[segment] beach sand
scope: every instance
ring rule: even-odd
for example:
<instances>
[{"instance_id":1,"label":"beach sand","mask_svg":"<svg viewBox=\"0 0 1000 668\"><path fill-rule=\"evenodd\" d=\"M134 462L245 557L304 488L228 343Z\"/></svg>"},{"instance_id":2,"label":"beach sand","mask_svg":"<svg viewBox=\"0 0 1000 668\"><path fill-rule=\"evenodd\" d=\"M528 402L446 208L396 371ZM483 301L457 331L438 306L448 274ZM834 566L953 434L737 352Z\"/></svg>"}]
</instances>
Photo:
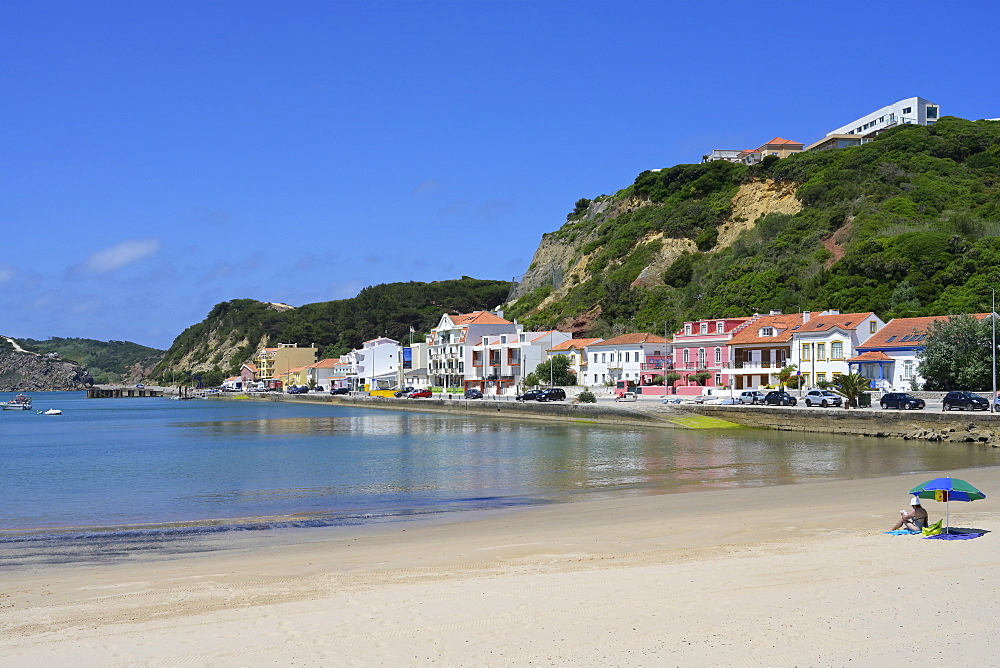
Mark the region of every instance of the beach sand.
<instances>
[{"instance_id":1,"label":"beach sand","mask_svg":"<svg viewBox=\"0 0 1000 668\"><path fill-rule=\"evenodd\" d=\"M1000 513L994 500L951 504L951 525L993 531L975 540L945 541L882 534L908 505L907 489L936 475L920 474L893 478L712 491L572 503L477 514L457 522L403 522L357 530L322 529L302 533L303 541L148 561L24 569L4 574L0 600L0 662L4 665L445 665L452 666L601 665L847 665L995 663L1000 651L993 620L1000 615L996 573L1000 565ZM1000 468L950 472L987 492L1000 494ZM932 520L944 515L944 504L927 501Z\"/></svg>"}]
</instances>

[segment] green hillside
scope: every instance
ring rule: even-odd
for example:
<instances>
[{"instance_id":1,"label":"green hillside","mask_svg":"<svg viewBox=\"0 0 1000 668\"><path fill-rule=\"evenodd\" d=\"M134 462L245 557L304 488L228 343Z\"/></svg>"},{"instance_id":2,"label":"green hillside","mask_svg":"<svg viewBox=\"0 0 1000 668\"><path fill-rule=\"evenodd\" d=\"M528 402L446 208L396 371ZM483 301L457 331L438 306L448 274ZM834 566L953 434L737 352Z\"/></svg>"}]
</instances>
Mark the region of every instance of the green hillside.
<instances>
[{"instance_id":1,"label":"green hillside","mask_svg":"<svg viewBox=\"0 0 1000 668\"><path fill-rule=\"evenodd\" d=\"M47 340L17 339L18 343L26 350L43 354L55 353L63 360L77 363L87 369L95 383L114 383L127 382L144 378L147 372L161 360L164 351L125 341L100 341L88 339L53 337Z\"/></svg>"},{"instance_id":2,"label":"green hillside","mask_svg":"<svg viewBox=\"0 0 1000 668\"><path fill-rule=\"evenodd\" d=\"M325 357L337 356L361 345L363 341L385 335L402 342L409 341L411 327L420 335L436 325L442 313L454 313L493 308L507 299L510 283L506 281L481 280L464 277L457 280L382 284L365 288L354 298L310 304L287 310L271 304L248 299L233 300L216 305L204 320L184 330L175 340L152 376L168 381L179 378L197 377L207 384L214 384L235 373L261 346L280 342L317 346Z\"/></svg>"},{"instance_id":3,"label":"green hillside","mask_svg":"<svg viewBox=\"0 0 1000 668\"><path fill-rule=\"evenodd\" d=\"M582 333L605 335L624 330L660 332L689 319L744 315L776 309L787 311L834 308L844 311L874 311L884 318L975 312L990 308L990 290L1000 285L1000 122L943 118L933 126L900 126L859 147L801 153L784 159L768 158L753 167L722 162L688 165L641 173L632 185L610 197L579 201L563 227L544 237L535 261L507 312L534 327L568 325ZM749 222L734 215L733 198L749 184L793 189L797 213L769 213ZM747 229L724 245L720 243L720 230L746 222ZM685 248L670 256L664 248ZM671 260L658 267L656 258Z\"/></svg>"}]
</instances>

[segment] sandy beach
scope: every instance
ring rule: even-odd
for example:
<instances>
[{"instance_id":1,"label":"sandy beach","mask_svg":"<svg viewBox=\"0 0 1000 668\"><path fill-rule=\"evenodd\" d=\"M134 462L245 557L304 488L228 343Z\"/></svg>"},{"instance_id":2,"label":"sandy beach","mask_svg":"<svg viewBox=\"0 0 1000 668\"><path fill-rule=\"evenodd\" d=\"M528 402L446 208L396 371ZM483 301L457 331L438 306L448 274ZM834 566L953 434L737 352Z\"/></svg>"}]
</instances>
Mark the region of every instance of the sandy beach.
<instances>
[{"instance_id":1,"label":"sandy beach","mask_svg":"<svg viewBox=\"0 0 1000 668\"><path fill-rule=\"evenodd\" d=\"M995 573L1000 564L995 532L973 540L945 541L882 534L908 504L907 489L935 475L920 474L893 478L714 491L583 502L477 514L460 522L403 522L364 529L307 531L301 541L149 561L24 569L5 573L0 598L0 658L4 665L443 665L466 666L583 665L883 665L915 661L947 664L976 661L992 665L999 647L992 621L1000 612ZM951 504L951 525L997 532L1000 517L993 497L983 501ZM950 472L990 494L1000 487L1000 468ZM945 505L928 501L932 521L943 515Z\"/></svg>"}]
</instances>

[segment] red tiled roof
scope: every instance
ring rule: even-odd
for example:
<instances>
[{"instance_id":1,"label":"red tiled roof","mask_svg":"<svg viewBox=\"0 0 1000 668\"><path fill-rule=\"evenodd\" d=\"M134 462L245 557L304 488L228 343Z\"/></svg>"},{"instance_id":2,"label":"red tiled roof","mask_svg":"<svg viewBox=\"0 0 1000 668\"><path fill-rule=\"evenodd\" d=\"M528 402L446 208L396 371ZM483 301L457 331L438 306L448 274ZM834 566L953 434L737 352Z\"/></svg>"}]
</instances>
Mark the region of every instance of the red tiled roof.
<instances>
[{"instance_id":1,"label":"red tiled roof","mask_svg":"<svg viewBox=\"0 0 1000 668\"><path fill-rule=\"evenodd\" d=\"M575 349L579 350L589 345L593 345L603 340L600 338L588 338L584 339L571 339L560 343L548 350L552 351L571 350Z\"/></svg>"},{"instance_id":2,"label":"red tiled roof","mask_svg":"<svg viewBox=\"0 0 1000 668\"><path fill-rule=\"evenodd\" d=\"M886 361L891 362L895 360L881 351L869 351L847 360L849 362L879 362Z\"/></svg>"},{"instance_id":3,"label":"red tiled roof","mask_svg":"<svg viewBox=\"0 0 1000 668\"><path fill-rule=\"evenodd\" d=\"M245 363L241 366L245 367L251 371L251 372L255 373L259 370L258 369L256 365L252 363Z\"/></svg>"},{"instance_id":4,"label":"red tiled roof","mask_svg":"<svg viewBox=\"0 0 1000 668\"><path fill-rule=\"evenodd\" d=\"M826 315L819 315L811 316L809 321L800 325L795 329L795 333L801 333L819 331L826 331L835 327L850 330L856 329L861 322L874 314L871 311L866 313L857 313Z\"/></svg>"},{"instance_id":5,"label":"red tiled roof","mask_svg":"<svg viewBox=\"0 0 1000 668\"><path fill-rule=\"evenodd\" d=\"M647 343L658 344L665 344L666 340L661 336L645 333L636 333L632 334L627 334L615 337L593 344L588 344L592 346L619 345L623 345Z\"/></svg>"},{"instance_id":6,"label":"red tiled roof","mask_svg":"<svg viewBox=\"0 0 1000 668\"><path fill-rule=\"evenodd\" d=\"M786 343L790 341L793 333L792 327L802 324L803 316L800 312L792 314L782 314L761 316L751 322L743 329L735 334L729 341L729 345L746 345L766 343ZM765 327L771 327L775 329L775 336L767 337L760 337L758 333L760 329Z\"/></svg>"},{"instance_id":7,"label":"red tiled roof","mask_svg":"<svg viewBox=\"0 0 1000 668\"><path fill-rule=\"evenodd\" d=\"M332 368L340 363L338 359L328 358L319 361L313 364L304 368Z\"/></svg>"},{"instance_id":8,"label":"red tiled roof","mask_svg":"<svg viewBox=\"0 0 1000 668\"><path fill-rule=\"evenodd\" d=\"M763 145L764 146L787 145L802 146L802 142L797 142L779 137L775 137L775 138Z\"/></svg>"},{"instance_id":9,"label":"red tiled roof","mask_svg":"<svg viewBox=\"0 0 1000 668\"><path fill-rule=\"evenodd\" d=\"M946 322L955 316L951 315L893 319L863 343L857 346L858 350L885 348L903 348L922 347L927 339L914 340L910 338L904 341L903 339L908 337L924 335L931 324L936 321ZM972 314L978 320L982 320L990 315L987 313Z\"/></svg>"},{"instance_id":10,"label":"red tiled roof","mask_svg":"<svg viewBox=\"0 0 1000 668\"><path fill-rule=\"evenodd\" d=\"M449 316L456 326L460 326L472 324L513 324L513 323L497 316L489 311L477 311L466 314L454 315Z\"/></svg>"}]
</instances>

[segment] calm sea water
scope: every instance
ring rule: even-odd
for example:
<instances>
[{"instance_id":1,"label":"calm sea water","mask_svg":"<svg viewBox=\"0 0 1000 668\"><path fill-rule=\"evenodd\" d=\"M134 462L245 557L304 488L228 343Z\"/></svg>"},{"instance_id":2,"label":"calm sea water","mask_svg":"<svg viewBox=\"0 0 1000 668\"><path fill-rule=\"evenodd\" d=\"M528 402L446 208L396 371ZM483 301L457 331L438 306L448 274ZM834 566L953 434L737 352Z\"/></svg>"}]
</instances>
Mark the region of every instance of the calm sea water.
<instances>
[{"instance_id":1,"label":"calm sea water","mask_svg":"<svg viewBox=\"0 0 1000 668\"><path fill-rule=\"evenodd\" d=\"M42 416L33 411L0 411L0 546L62 537L154 536L250 529L358 524L426 514L565 501L612 495L682 492L722 487L779 485L822 479L843 479L1000 464L1000 450L988 447L748 430L675 430L509 421L278 402L180 401L165 399L86 399L82 393L33 393L34 409L62 408L62 416Z\"/></svg>"}]
</instances>

